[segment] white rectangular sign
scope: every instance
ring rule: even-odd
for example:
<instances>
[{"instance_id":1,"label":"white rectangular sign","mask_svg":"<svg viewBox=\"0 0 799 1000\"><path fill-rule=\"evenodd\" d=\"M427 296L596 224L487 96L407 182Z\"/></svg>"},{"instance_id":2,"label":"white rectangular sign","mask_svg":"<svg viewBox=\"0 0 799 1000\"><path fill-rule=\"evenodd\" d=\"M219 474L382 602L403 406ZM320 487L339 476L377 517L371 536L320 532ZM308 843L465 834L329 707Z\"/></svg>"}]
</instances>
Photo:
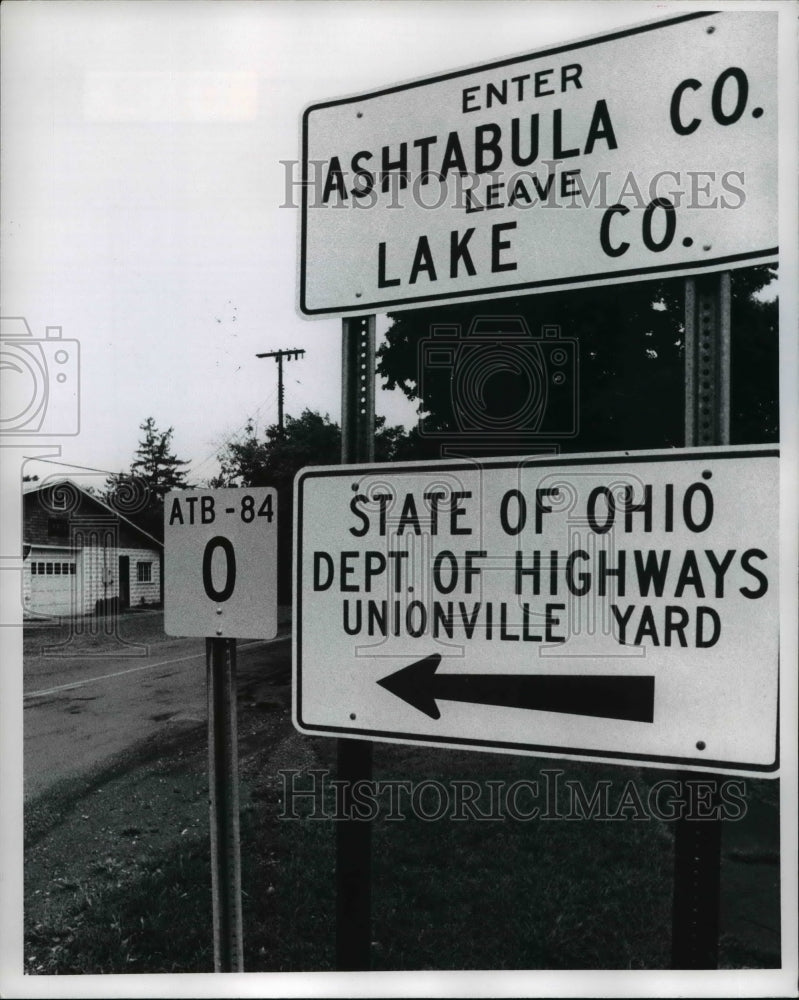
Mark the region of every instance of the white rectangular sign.
<instances>
[{"instance_id":1,"label":"white rectangular sign","mask_svg":"<svg viewBox=\"0 0 799 1000\"><path fill-rule=\"evenodd\" d=\"M732 268L777 258L777 12L693 13L368 93L314 104L302 118L302 197L299 308L308 317L371 312Z\"/></svg>"},{"instance_id":2,"label":"white rectangular sign","mask_svg":"<svg viewBox=\"0 0 799 1000\"><path fill-rule=\"evenodd\" d=\"M272 487L172 491L165 498L164 522L165 566L164 571L165 631L168 635L222 638L273 638L277 632L277 493Z\"/></svg>"},{"instance_id":3,"label":"white rectangular sign","mask_svg":"<svg viewBox=\"0 0 799 1000\"><path fill-rule=\"evenodd\" d=\"M300 732L588 759L624 760L665 767L687 766L766 776L777 771L778 623L778 454L775 448L741 447L640 453L305 469L295 480L294 718Z\"/></svg>"}]
</instances>

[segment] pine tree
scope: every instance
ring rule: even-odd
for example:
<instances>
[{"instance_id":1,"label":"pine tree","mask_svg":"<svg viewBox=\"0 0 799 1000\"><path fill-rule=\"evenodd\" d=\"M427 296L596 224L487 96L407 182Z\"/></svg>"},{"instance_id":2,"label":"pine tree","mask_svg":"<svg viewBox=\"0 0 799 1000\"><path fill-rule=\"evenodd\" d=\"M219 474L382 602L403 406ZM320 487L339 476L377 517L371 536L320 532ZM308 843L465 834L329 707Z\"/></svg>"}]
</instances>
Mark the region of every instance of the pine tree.
<instances>
[{"instance_id":1,"label":"pine tree","mask_svg":"<svg viewBox=\"0 0 799 1000\"><path fill-rule=\"evenodd\" d=\"M189 466L189 461L178 459L171 449L172 443L173 428L169 427L166 431L159 431L152 416L139 426L145 435L138 445L135 459L131 465L131 475L140 477L145 481L153 498L162 501L166 493L173 489L188 488L187 474L182 467Z\"/></svg>"},{"instance_id":2,"label":"pine tree","mask_svg":"<svg viewBox=\"0 0 799 1000\"><path fill-rule=\"evenodd\" d=\"M159 431L153 418L149 417L139 427L144 432L129 471L111 475L107 481L105 499L109 505L158 539L163 539L163 504L166 493L173 489L190 488L184 467L189 465L189 461L178 459L172 450L173 427Z\"/></svg>"}]
</instances>

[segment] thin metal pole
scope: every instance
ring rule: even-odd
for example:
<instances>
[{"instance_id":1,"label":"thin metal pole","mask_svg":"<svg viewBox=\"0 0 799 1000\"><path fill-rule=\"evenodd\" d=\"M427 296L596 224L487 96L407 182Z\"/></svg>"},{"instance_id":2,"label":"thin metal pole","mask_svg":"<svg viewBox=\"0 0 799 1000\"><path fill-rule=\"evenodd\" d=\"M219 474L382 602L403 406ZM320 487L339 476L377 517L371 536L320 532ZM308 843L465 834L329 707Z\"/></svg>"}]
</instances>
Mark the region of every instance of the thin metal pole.
<instances>
[{"instance_id":1,"label":"thin metal pole","mask_svg":"<svg viewBox=\"0 0 799 1000\"><path fill-rule=\"evenodd\" d=\"M355 819L352 814L352 789L355 782L372 780L372 743L356 739L339 739L337 757L338 780L344 781L342 800L344 818L336 820L336 966L339 971L364 971L370 969L371 910L371 822ZM375 361L375 316L343 319L342 334L342 463L374 461L374 383Z\"/></svg>"},{"instance_id":2,"label":"thin metal pole","mask_svg":"<svg viewBox=\"0 0 799 1000\"><path fill-rule=\"evenodd\" d=\"M374 462L374 410L375 334L376 324L374 315L346 319L342 320L342 440L341 463Z\"/></svg>"},{"instance_id":3,"label":"thin metal pole","mask_svg":"<svg viewBox=\"0 0 799 1000\"><path fill-rule=\"evenodd\" d=\"M279 430L282 436L284 426L283 408L284 404L283 371L283 355L279 353L277 357L278 367L278 424Z\"/></svg>"},{"instance_id":4,"label":"thin metal pole","mask_svg":"<svg viewBox=\"0 0 799 1000\"><path fill-rule=\"evenodd\" d=\"M713 446L730 444L731 284L729 271L710 276L685 280L685 446ZM675 826L673 907L672 912L672 969L716 969L718 962L719 907L722 828L718 782L711 796L711 818L679 817ZM687 789L692 778L691 771L680 774L683 789ZM688 794L688 803L696 799Z\"/></svg>"},{"instance_id":5,"label":"thin metal pole","mask_svg":"<svg viewBox=\"0 0 799 1000\"><path fill-rule=\"evenodd\" d=\"M209 762L209 793L214 949L215 972L243 972L243 928L242 924L237 732L236 679L236 639L208 638L206 644Z\"/></svg>"},{"instance_id":6,"label":"thin metal pole","mask_svg":"<svg viewBox=\"0 0 799 1000\"><path fill-rule=\"evenodd\" d=\"M371 821L354 819L352 811L353 801L352 790L356 782L372 780L372 744L362 740L338 739L337 778L346 783L342 786L341 807L344 818L336 819L336 966L338 971L368 971L370 967L371 935Z\"/></svg>"},{"instance_id":7,"label":"thin metal pole","mask_svg":"<svg viewBox=\"0 0 799 1000\"><path fill-rule=\"evenodd\" d=\"M731 299L731 283L729 271L707 277L685 279L685 447L726 445L730 443Z\"/></svg>"},{"instance_id":8,"label":"thin metal pole","mask_svg":"<svg viewBox=\"0 0 799 1000\"><path fill-rule=\"evenodd\" d=\"M718 961L719 917L722 821L719 817L721 802L717 781L710 795L710 802L703 800L703 809L711 805L716 812L716 818L698 818L682 817L676 821L674 853L674 880L672 946L672 968L686 970L716 969ZM686 772L682 777L682 788L686 789L692 776ZM699 799L687 794L688 803Z\"/></svg>"}]
</instances>

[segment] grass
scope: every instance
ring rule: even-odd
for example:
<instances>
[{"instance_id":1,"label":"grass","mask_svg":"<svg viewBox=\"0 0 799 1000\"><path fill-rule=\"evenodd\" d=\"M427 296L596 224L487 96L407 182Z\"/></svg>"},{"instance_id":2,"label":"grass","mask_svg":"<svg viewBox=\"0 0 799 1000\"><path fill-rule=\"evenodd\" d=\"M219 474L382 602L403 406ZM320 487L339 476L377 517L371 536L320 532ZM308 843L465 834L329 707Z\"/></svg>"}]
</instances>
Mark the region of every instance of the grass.
<instances>
[{"instance_id":1,"label":"grass","mask_svg":"<svg viewBox=\"0 0 799 1000\"><path fill-rule=\"evenodd\" d=\"M373 825L373 904L372 965L373 969L592 968L663 967L668 961L668 924L670 916L670 839L662 830L640 824L598 824L588 832L580 822L526 823L508 819L483 822L427 821L409 816L402 821L377 820ZM310 818L276 821L276 809L266 807L248 816L247 826L254 822L272 849L253 854L245 866L244 885L267 886L267 898L245 899L245 922L251 926L248 971L332 969L334 916L334 823ZM481 780L507 778L509 770L533 774L528 760L524 769L508 758L475 759L474 755L445 753L452 767L425 771L424 777L445 783L458 773L473 779L477 767ZM433 753L421 750L418 758L435 761ZM379 755L390 760L391 750Z\"/></svg>"},{"instance_id":2,"label":"grass","mask_svg":"<svg viewBox=\"0 0 799 1000\"><path fill-rule=\"evenodd\" d=\"M146 744L135 758L121 760L85 781L75 779L26 806L25 921L25 969L33 973L63 973L213 971L211 939L197 923L197 913L210 912L210 872L207 829L207 784L197 747L204 737L203 727L182 730L164 745Z\"/></svg>"},{"instance_id":3,"label":"grass","mask_svg":"<svg viewBox=\"0 0 799 1000\"><path fill-rule=\"evenodd\" d=\"M198 933L196 914L210 910L210 868L205 846L193 843L162 857L152 856L134 866L115 865L111 859L103 871L94 866L86 882L64 882L62 886L67 905L53 905L47 919L33 924L26 936L26 971L59 974L207 971L213 971L213 957L209 935Z\"/></svg>"},{"instance_id":4,"label":"grass","mask_svg":"<svg viewBox=\"0 0 799 1000\"><path fill-rule=\"evenodd\" d=\"M378 826L375 832L376 894L380 901L375 912L375 967L387 969L473 969L598 968L663 967L668 961L668 926L670 914L670 839L659 824L615 823L596 821L499 820L431 823L411 818L402 823ZM480 758L452 753L451 767L425 775L445 783L455 775L483 780L537 778L540 764L525 758ZM602 769L569 767L569 776L593 782Z\"/></svg>"},{"instance_id":5,"label":"grass","mask_svg":"<svg viewBox=\"0 0 799 1000\"><path fill-rule=\"evenodd\" d=\"M379 818L373 823L372 962L373 969L590 969L667 968L669 962L673 848L671 826L660 821L550 820L427 821L407 814L401 822ZM211 971L213 967L205 730L196 726L175 731L170 740L141 747L138 755L31 803L26 816L26 970L37 974ZM295 733L278 701L240 708L241 839L246 971L326 971L335 968L335 821L309 818L310 804L298 809L299 819L281 819L283 790L277 768L332 766L335 741L310 740ZM375 778L481 782L541 778L540 769L558 767L589 786L607 779L619 788L629 779L644 793L653 775L619 768L454 751L380 745L375 748ZM722 939L724 964L764 966L774 959L750 940ZM332 790L325 800L332 813Z\"/></svg>"}]
</instances>

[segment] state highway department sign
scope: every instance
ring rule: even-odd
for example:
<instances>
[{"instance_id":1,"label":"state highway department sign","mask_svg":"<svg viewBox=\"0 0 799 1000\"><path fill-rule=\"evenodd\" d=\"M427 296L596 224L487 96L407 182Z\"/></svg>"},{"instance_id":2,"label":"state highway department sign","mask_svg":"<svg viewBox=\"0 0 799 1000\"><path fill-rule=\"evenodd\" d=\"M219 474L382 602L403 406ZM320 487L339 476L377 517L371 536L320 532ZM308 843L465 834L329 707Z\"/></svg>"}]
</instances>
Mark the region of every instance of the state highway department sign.
<instances>
[{"instance_id":1,"label":"state highway department sign","mask_svg":"<svg viewBox=\"0 0 799 1000\"><path fill-rule=\"evenodd\" d=\"M308 317L375 312L509 295L728 269L777 259L777 11L696 12L371 92L311 105L302 117L302 157L299 310Z\"/></svg>"},{"instance_id":2,"label":"state highway department sign","mask_svg":"<svg viewBox=\"0 0 799 1000\"><path fill-rule=\"evenodd\" d=\"M623 760L661 767L693 767L764 776L777 772L778 630L778 451L760 446L597 455L314 468L299 473L295 486L294 722L305 733L587 759Z\"/></svg>"}]
</instances>

